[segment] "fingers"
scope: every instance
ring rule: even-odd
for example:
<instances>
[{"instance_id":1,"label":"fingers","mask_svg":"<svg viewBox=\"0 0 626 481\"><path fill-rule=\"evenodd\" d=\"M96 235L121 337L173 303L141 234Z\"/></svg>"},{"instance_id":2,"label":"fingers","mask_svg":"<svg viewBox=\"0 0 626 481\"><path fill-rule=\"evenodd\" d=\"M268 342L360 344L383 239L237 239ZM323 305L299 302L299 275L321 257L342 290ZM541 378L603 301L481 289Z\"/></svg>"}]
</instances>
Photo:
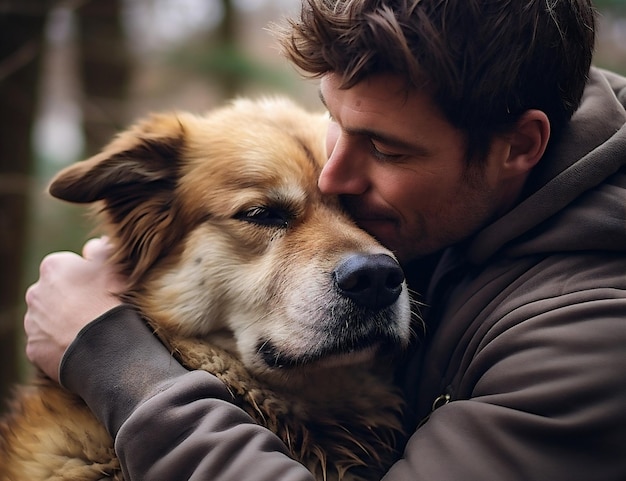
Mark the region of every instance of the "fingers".
<instances>
[{"instance_id":1,"label":"fingers","mask_svg":"<svg viewBox=\"0 0 626 481\"><path fill-rule=\"evenodd\" d=\"M57 370L67 342L62 344L56 339L51 338L49 330L51 324L49 315L51 311L42 299L42 290L45 295L47 281L40 280L28 288L26 292L26 299L28 308L24 316L24 331L26 335L26 341L25 352L28 359L52 379L57 380L58 378Z\"/></svg>"},{"instance_id":2,"label":"fingers","mask_svg":"<svg viewBox=\"0 0 626 481\"><path fill-rule=\"evenodd\" d=\"M25 295L27 310L24 317L24 328L27 342L26 353L29 360L53 379L57 379L59 366L64 352L82 328L108 310L119 305L121 301L115 294L123 291L126 280L117 274L113 266L106 262L110 252L110 246L106 239L94 239L86 244L83 251L85 258L73 252L57 252L47 255L40 264L40 276L37 282L27 288Z\"/></svg>"}]
</instances>

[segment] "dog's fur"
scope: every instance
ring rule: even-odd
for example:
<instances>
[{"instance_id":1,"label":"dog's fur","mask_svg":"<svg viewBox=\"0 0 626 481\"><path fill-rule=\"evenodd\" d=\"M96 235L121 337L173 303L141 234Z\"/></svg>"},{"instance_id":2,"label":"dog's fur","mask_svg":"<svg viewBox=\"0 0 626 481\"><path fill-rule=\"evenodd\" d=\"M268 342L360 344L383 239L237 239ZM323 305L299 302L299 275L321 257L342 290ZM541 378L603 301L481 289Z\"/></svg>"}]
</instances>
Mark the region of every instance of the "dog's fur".
<instances>
[{"instance_id":1,"label":"dog's fur","mask_svg":"<svg viewBox=\"0 0 626 481\"><path fill-rule=\"evenodd\" d=\"M362 305L337 286L337 266L356 254L356 260L393 255L350 221L335 198L320 196L316 182L325 158L324 138L328 120L322 114L308 114L285 99L241 100L203 116L181 113L152 115L121 134L98 155L68 167L56 176L50 187L51 195L75 203L97 203L103 228L116 248L112 261L131 279L127 300L135 304L164 343L187 368L212 371L230 388L234 401L259 422L278 434L293 454L320 479L378 479L398 456L401 445L401 398L391 384L391 367L386 352L406 345L410 336L410 301L403 278L395 281L399 296L384 305ZM0 474L11 481L123 479L108 434L78 398L42 378L19 391L0 430Z\"/></svg>"}]
</instances>

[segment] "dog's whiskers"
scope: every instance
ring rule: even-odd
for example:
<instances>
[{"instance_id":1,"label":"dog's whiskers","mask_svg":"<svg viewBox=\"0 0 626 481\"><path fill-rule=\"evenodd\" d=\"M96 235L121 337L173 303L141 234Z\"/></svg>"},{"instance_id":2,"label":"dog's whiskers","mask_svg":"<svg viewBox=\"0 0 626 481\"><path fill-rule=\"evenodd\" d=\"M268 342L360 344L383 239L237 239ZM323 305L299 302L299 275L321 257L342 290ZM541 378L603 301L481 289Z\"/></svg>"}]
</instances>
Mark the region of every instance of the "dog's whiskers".
<instances>
[{"instance_id":1,"label":"dog's whiskers","mask_svg":"<svg viewBox=\"0 0 626 481\"><path fill-rule=\"evenodd\" d=\"M418 335L414 328L418 323L422 329L422 331L426 331L426 326L423 321L423 317L421 313L421 308L428 307L428 305L420 300L421 294L416 291L409 288L408 290L409 296L409 304L411 316L412 321L410 325L410 334L413 339L417 338Z\"/></svg>"}]
</instances>

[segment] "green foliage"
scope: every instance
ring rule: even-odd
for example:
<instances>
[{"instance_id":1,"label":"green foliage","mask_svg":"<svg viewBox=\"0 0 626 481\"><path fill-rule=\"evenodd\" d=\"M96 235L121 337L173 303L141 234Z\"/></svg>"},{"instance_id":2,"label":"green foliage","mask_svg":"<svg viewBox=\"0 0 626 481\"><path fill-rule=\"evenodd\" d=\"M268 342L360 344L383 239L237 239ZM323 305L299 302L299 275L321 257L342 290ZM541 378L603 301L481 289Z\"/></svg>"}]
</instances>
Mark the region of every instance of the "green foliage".
<instances>
[{"instance_id":1,"label":"green foliage","mask_svg":"<svg viewBox=\"0 0 626 481\"><path fill-rule=\"evenodd\" d=\"M286 91L291 90L293 83L280 70L252 57L248 52L235 43L226 42L204 45L188 45L169 54L167 59L170 66L210 80L222 86L224 91L232 93L233 89L251 84L255 84L279 90Z\"/></svg>"},{"instance_id":2,"label":"green foliage","mask_svg":"<svg viewBox=\"0 0 626 481\"><path fill-rule=\"evenodd\" d=\"M613 9L613 8L617 9L626 10L626 0L594 0L594 4L599 10L606 9Z\"/></svg>"}]
</instances>

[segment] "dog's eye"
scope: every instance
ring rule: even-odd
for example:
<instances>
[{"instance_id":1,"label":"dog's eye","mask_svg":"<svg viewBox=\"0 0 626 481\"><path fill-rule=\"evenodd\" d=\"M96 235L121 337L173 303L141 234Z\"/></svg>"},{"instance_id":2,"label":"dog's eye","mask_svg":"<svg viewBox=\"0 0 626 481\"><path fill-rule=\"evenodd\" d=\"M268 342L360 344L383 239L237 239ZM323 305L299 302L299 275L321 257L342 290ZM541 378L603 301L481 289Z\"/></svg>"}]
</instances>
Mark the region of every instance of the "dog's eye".
<instances>
[{"instance_id":1,"label":"dog's eye","mask_svg":"<svg viewBox=\"0 0 626 481\"><path fill-rule=\"evenodd\" d=\"M288 227L289 221L292 216L286 210L278 208L262 207L253 207L237 214L236 218L248 222L265 226L279 227L284 228Z\"/></svg>"}]
</instances>

